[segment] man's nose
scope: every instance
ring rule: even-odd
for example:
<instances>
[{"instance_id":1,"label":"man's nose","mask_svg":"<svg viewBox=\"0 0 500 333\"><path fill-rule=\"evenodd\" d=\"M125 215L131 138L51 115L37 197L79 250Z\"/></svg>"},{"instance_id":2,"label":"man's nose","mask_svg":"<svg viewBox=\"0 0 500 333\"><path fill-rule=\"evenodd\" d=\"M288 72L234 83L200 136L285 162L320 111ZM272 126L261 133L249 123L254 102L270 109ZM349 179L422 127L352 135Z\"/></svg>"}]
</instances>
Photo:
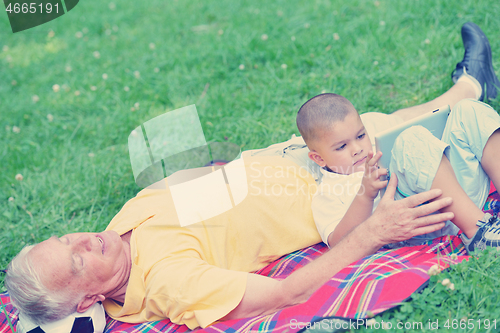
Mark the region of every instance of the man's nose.
<instances>
[{"instance_id":1,"label":"man's nose","mask_svg":"<svg viewBox=\"0 0 500 333\"><path fill-rule=\"evenodd\" d=\"M78 250L90 252L92 249L91 239L89 235L80 235L73 243L73 247Z\"/></svg>"}]
</instances>

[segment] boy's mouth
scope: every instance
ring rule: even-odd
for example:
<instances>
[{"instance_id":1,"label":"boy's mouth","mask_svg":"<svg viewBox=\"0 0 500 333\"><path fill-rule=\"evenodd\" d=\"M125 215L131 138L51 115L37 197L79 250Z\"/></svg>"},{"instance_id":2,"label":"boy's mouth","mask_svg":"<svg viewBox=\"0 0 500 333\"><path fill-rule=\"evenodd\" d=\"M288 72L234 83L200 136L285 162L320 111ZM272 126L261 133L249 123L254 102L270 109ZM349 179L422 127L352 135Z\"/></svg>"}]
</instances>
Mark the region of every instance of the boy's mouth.
<instances>
[{"instance_id":1,"label":"boy's mouth","mask_svg":"<svg viewBox=\"0 0 500 333\"><path fill-rule=\"evenodd\" d=\"M362 163L364 163L365 159L366 161L367 156L364 157L357 161L353 164L354 166L358 165Z\"/></svg>"}]
</instances>

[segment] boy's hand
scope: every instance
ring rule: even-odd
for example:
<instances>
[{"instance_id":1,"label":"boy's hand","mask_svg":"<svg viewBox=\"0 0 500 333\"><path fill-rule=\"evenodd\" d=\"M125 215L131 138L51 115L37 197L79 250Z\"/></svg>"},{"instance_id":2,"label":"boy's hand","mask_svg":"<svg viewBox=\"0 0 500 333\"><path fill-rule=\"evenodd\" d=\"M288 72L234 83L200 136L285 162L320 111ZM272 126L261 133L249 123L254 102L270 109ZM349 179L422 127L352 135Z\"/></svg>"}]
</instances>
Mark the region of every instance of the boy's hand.
<instances>
[{"instance_id":1,"label":"boy's hand","mask_svg":"<svg viewBox=\"0 0 500 333\"><path fill-rule=\"evenodd\" d=\"M365 169L364 173L361 187L358 194L363 195L372 200L378 195L379 191L387 186L387 180L384 181L379 178L388 174L387 169L378 167L377 164L383 153L379 151L374 156L373 152L369 152L365 164Z\"/></svg>"}]
</instances>

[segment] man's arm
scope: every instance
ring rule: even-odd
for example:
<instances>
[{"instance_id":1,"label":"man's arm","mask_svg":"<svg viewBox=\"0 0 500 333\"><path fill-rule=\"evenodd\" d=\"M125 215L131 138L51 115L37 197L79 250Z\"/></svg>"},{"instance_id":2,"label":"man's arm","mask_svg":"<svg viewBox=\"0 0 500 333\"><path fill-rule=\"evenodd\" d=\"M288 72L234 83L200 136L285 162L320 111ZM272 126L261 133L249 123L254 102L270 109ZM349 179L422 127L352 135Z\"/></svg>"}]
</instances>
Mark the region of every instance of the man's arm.
<instances>
[{"instance_id":1,"label":"man's arm","mask_svg":"<svg viewBox=\"0 0 500 333\"><path fill-rule=\"evenodd\" d=\"M279 281L271 278L253 274L249 274L245 293L239 305L222 319L232 319L272 313L280 309L307 301L310 296L334 275L349 264L375 252L383 245L408 239L415 236L435 231L444 227L444 222L453 218L453 213L430 214L451 204L451 198L441 198L426 204L422 203L438 198L441 194L441 190L433 190L415 195L402 200L394 201L394 195L397 183L397 178L392 176L385 194L373 215L343 238L337 245L321 256L307 265L289 275L286 279Z\"/></svg>"}]
</instances>

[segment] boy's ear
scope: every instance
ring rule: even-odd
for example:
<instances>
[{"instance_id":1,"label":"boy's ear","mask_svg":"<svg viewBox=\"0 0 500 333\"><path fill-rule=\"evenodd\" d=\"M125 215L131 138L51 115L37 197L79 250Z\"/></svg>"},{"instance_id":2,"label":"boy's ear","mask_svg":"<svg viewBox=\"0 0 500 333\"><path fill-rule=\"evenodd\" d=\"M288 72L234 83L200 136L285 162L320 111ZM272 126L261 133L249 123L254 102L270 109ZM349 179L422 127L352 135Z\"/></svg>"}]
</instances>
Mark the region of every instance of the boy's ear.
<instances>
[{"instance_id":1,"label":"boy's ear","mask_svg":"<svg viewBox=\"0 0 500 333\"><path fill-rule=\"evenodd\" d=\"M323 167L327 164L326 163L318 153L312 150L308 153L309 158L321 167Z\"/></svg>"}]
</instances>

